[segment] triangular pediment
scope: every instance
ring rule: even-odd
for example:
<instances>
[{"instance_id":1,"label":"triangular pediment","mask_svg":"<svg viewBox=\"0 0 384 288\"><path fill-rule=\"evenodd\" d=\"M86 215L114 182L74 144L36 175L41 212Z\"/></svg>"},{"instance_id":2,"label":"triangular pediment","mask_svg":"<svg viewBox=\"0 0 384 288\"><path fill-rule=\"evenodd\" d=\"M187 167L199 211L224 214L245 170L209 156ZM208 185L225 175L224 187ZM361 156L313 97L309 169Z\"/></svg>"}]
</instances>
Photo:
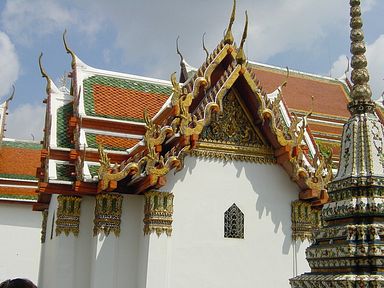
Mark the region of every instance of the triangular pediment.
<instances>
[{"instance_id":1,"label":"triangular pediment","mask_svg":"<svg viewBox=\"0 0 384 288\"><path fill-rule=\"evenodd\" d=\"M258 128L254 124L249 112L235 89L230 89L228 93L223 97L223 111L220 113L213 113L210 123L204 127L200 135L199 144L194 154L210 157L221 158L229 160L243 160L255 162L272 163L275 161L273 154L273 150L266 139Z\"/></svg>"}]
</instances>

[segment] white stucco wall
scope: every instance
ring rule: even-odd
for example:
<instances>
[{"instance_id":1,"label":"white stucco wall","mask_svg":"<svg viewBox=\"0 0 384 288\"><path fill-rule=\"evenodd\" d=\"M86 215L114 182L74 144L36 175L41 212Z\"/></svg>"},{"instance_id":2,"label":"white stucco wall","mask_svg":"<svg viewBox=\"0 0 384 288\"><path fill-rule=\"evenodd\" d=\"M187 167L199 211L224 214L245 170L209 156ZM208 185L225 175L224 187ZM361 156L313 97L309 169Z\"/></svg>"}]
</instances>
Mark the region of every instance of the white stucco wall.
<instances>
[{"instance_id":1,"label":"white stucco wall","mask_svg":"<svg viewBox=\"0 0 384 288\"><path fill-rule=\"evenodd\" d=\"M32 212L32 205L7 203L0 202L0 282L12 278L27 278L36 283L38 276L40 252L40 238L42 215L38 212Z\"/></svg>"},{"instance_id":2,"label":"white stucco wall","mask_svg":"<svg viewBox=\"0 0 384 288\"><path fill-rule=\"evenodd\" d=\"M86 196L82 197L79 235L76 237L71 234L67 236L63 233L57 237L55 231L55 225L52 225L52 221L56 221L57 196L53 195L50 203L45 244L43 244L39 282L39 288L66 288L70 287L89 288L103 287L120 288L138 288L140 247L142 241L144 242L142 229L143 209L144 205L143 196L129 195L124 196L122 207L121 228L120 237L116 238L112 232L108 237L103 234L93 237L93 224L95 204L94 197Z\"/></svg>"},{"instance_id":3,"label":"white stucco wall","mask_svg":"<svg viewBox=\"0 0 384 288\"><path fill-rule=\"evenodd\" d=\"M65 287L97 288L101 287L122 288L179 288L272 287L289 287L288 279L309 270L305 257L305 249L309 243L292 243L291 238L291 202L298 198L298 188L280 166L238 162L225 163L217 160L206 160L186 157L184 169L175 175L169 172L167 183L161 190L174 193L173 236L143 235L144 199L143 195L124 195L120 237L100 235L93 237L94 201L93 197L83 197L81 207L80 232L78 237L61 235L57 238L54 231L51 238L52 218L57 206L56 196L52 197L48 219L47 238L42 251L42 270L38 288ZM232 239L224 238L224 212L234 203L244 212L244 239Z\"/></svg>"},{"instance_id":4,"label":"white stucco wall","mask_svg":"<svg viewBox=\"0 0 384 288\"><path fill-rule=\"evenodd\" d=\"M294 245L291 240L291 201L296 200L298 196L298 188L279 165L269 165L235 162L225 163L221 161L186 158L184 170L176 175L169 175L167 185L161 190L173 192L175 196L174 201L173 233L169 240L171 248L170 256L167 262L168 288L191 287L209 288L238 287L290 287L288 279L309 270L304 254L307 243ZM234 203L244 212L244 239L234 239L224 238L224 212Z\"/></svg>"}]
</instances>

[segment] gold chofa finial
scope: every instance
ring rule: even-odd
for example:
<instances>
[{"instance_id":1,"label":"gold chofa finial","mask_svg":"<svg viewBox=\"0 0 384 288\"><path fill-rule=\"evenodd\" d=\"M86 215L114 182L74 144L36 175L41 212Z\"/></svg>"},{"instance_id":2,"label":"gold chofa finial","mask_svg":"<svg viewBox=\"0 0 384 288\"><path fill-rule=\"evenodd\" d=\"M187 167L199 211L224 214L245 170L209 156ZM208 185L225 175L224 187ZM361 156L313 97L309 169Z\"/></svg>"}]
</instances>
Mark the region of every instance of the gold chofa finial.
<instances>
[{"instance_id":1,"label":"gold chofa finial","mask_svg":"<svg viewBox=\"0 0 384 288\"><path fill-rule=\"evenodd\" d=\"M67 53L71 55L72 59L71 64L72 69L75 69L76 59L76 57L73 51L69 48L67 44L66 37L67 30L65 29L62 37L63 39L64 46L66 50Z\"/></svg>"},{"instance_id":2,"label":"gold chofa finial","mask_svg":"<svg viewBox=\"0 0 384 288\"><path fill-rule=\"evenodd\" d=\"M233 0L233 4L232 11L229 24L224 37L224 43L227 44L233 44L234 40L234 38L231 30L235 19L236 5L236 0Z\"/></svg>"},{"instance_id":3,"label":"gold chofa finial","mask_svg":"<svg viewBox=\"0 0 384 288\"><path fill-rule=\"evenodd\" d=\"M241 41L236 58L238 64L242 64L246 62L246 58L243 47L247 36L248 22L248 16L247 11L245 11L246 21L245 20L245 25Z\"/></svg>"},{"instance_id":4,"label":"gold chofa finial","mask_svg":"<svg viewBox=\"0 0 384 288\"><path fill-rule=\"evenodd\" d=\"M39 66L41 74L44 79L45 77L47 82L46 89L46 93L49 94L51 89L51 84L50 79L42 65L42 58L43 54L41 51L39 58Z\"/></svg>"},{"instance_id":5,"label":"gold chofa finial","mask_svg":"<svg viewBox=\"0 0 384 288\"><path fill-rule=\"evenodd\" d=\"M184 62L184 59L182 54L181 53L179 49L179 40L180 36L178 36L176 40L176 49L177 53L180 57L180 64L181 66Z\"/></svg>"},{"instance_id":6,"label":"gold chofa finial","mask_svg":"<svg viewBox=\"0 0 384 288\"><path fill-rule=\"evenodd\" d=\"M206 34L204 31L202 38L202 43L204 52L205 50L206 56L206 60L208 59L209 55L209 53L205 45L205 34Z\"/></svg>"},{"instance_id":7,"label":"gold chofa finial","mask_svg":"<svg viewBox=\"0 0 384 288\"><path fill-rule=\"evenodd\" d=\"M374 104L371 99L372 93L369 83L369 74L367 68L367 60L365 55L366 49L364 38L364 34L362 29L363 25L361 14L360 0L350 0L350 14L351 18L350 23L351 31L350 36L351 42L351 46L350 50L352 54L351 63L352 70L351 75L351 80L353 84L351 95L351 101L348 106L349 109L352 114L369 112L373 110Z\"/></svg>"}]
</instances>

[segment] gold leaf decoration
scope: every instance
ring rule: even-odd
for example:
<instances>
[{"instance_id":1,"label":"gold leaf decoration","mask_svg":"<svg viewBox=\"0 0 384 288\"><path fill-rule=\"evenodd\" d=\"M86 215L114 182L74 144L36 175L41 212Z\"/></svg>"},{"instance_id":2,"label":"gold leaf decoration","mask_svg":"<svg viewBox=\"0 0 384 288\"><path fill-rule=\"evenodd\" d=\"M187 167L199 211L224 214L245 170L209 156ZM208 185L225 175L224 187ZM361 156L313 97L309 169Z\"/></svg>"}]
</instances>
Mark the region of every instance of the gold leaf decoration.
<instances>
[{"instance_id":1,"label":"gold leaf decoration","mask_svg":"<svg viewBox=\"0 0 384 288\"><path fill-rule=\"evenodd\" d=\"M63 231L67 237L71 233L78 237L79 229L80 215L81 197L60 195L57 198L58 203L56 225L56 236L59 236Z\"/></svg>"},{"instance_id":2,"label":"gold leaf decoration","mask_svg":"<svg viewBox=\"0 0 384 288\"><path fill-rule=\"evenodd\" d=\"M143 221L144 223L144 235L150 234L154 232L159 236L165 232L167 236L171 236L172 230L172 226L173 218L172 220L173 210L173 202L174 194L167 192L149 191L145 193L145 201L144 212L145 216Z\"/></svg>"},{"instance_id":3,"label":"gold leaf decoration","mask_svg":"<svg viewBox=\"0 0 384 288\"><path fill-rule=\"evenodd\" d=\"M107 237L112 231L117 238L120 233L120 226L121 220L122 206L123 196L119 194L98 194L96 197L94 227L93 231L95 236L103 232Z\"/></svg>"}]
</instances>

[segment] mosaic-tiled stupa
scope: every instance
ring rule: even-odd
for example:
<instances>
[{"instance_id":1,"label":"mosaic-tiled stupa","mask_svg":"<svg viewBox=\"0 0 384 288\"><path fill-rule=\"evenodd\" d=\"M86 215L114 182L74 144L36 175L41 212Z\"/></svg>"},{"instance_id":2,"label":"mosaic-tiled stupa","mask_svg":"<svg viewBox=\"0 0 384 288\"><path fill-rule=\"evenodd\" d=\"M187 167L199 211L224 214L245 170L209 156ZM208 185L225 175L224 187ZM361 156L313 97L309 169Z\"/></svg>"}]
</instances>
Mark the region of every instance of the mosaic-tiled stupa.
<instances>
[{"instance_id":1,"label":"mosaic-tiled stupa","mask_svg":"<svg viewBox=\"0 0 384 288\"><path fill-rule=\"evenodd\" d=\"M375 105L372 99L372 93L368 82L369 76L365 54L366 50L362 25L360 0L350 0L350 13L352 68L351 78L353 85L348 106L351 116L343 128L341 154L338 172L335 179L327 186L331 201L322 208L322 216L325 224L316 234L314 243L307 249L306 254L311 272L296 277L290 280L292 288L304 287L384 287L384 158L383 154L384 140L383 127L374 111Z\"/></svg>"}]
</instances>

